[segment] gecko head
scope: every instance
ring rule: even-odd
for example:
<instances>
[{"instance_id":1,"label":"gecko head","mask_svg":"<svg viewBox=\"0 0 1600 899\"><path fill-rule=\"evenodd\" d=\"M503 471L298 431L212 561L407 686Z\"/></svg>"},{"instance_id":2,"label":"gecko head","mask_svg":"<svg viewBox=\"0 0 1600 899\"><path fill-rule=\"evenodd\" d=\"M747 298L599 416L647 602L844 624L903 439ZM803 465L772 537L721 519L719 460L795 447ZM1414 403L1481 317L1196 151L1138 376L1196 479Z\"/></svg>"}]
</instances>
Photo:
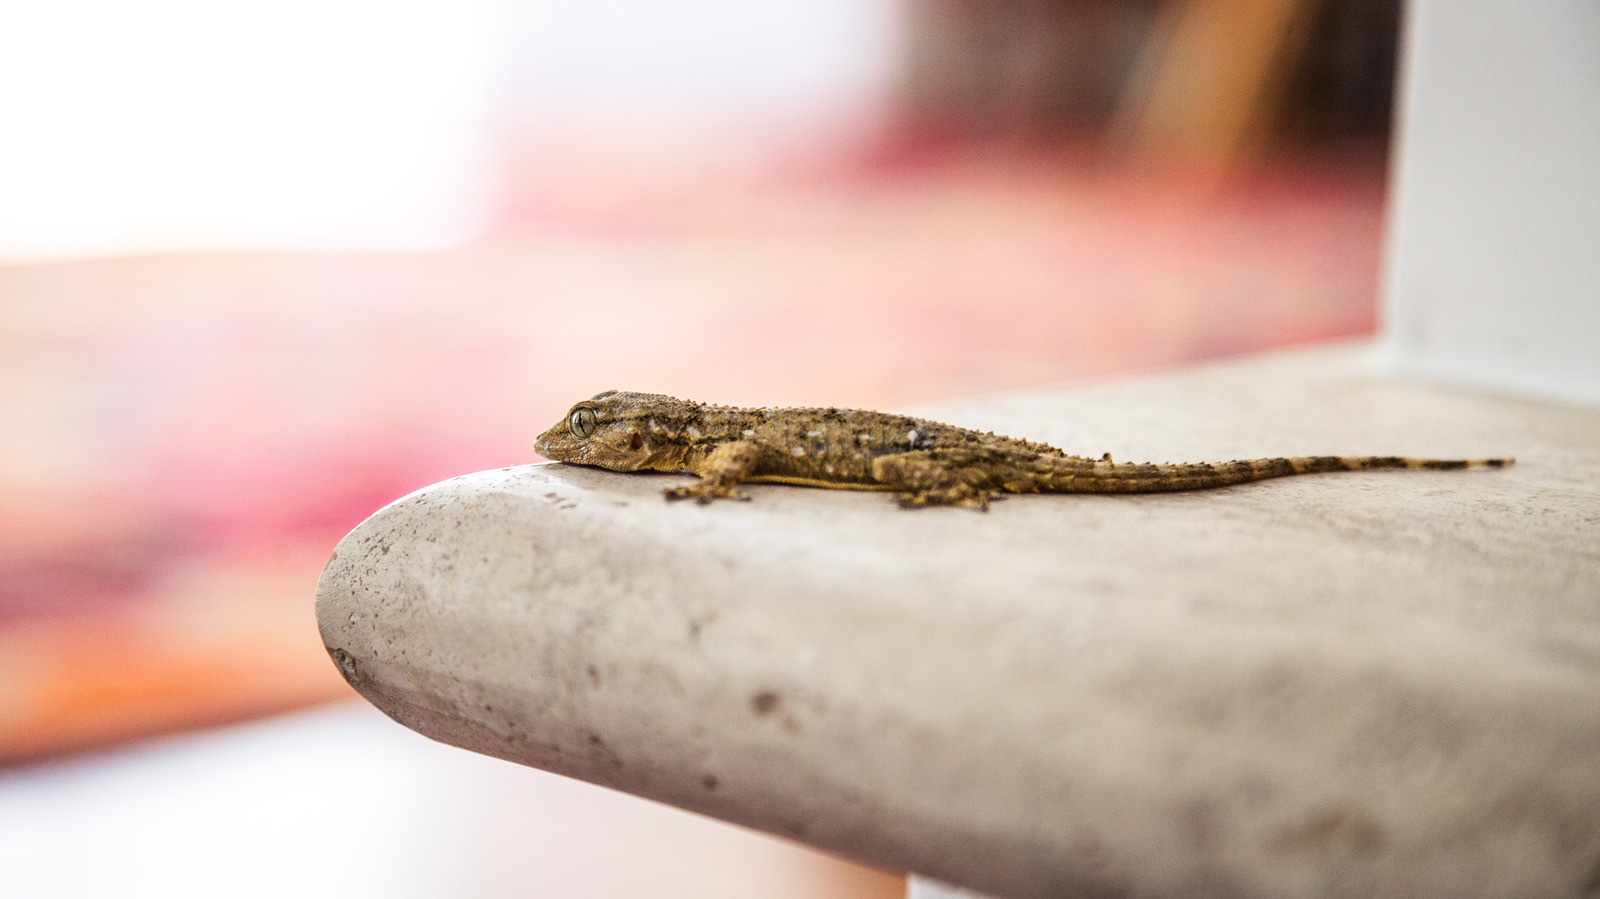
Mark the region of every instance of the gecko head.
<instances>
[{"instance_id":1,"label":"gecko head","mask_svg":"<svg viewBox=\"0 0 1600 899\"><path fill-rule=\"evenodd\" d=\"M672 471L682 468L684 448L671 438L676 432L673 424L683 420L686 412L697 409L696 405L665 396L618 391L606 391L574 405L562 419L535 440L535 449L540 455L556 461L597 466L616 471L635 471L645 469Z\"/></svg>"}]
</instances>

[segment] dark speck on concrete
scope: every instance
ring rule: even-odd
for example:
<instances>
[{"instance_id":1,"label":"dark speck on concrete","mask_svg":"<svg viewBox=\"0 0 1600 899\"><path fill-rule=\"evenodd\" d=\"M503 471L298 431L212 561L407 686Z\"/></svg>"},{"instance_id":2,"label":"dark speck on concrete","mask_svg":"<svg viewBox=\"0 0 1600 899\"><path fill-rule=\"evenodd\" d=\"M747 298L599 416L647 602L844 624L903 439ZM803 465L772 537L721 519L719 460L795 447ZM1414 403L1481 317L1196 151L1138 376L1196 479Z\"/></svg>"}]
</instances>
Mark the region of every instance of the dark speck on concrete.
<instances>
[{"instance_id":1,"label":"dark speck on concrete","mask_svg":"<svg viewBox=\"0 0 1600 899\"><path fill-rule=\"evenodd\" d=\"M781 697L773 691L762 691L753 695L751 699L751 707L757 715L764 717L773 713L781 703Z\"/></svg>"},{"instance_id":2,"label":"dark speck on concrete","mask_svg":"<svg viewBox=\"0 0 1600 899\"><path fill-rule=\"evenodd\" d=\"M325 647L344 677L352 686L356 685L360 676L358 664L354 656L343 648Z\"/></svg>"},{"instance_id":3,"label":"dark speck on concrete","mask_svg":"<svg viewBox=\"0 0 1600 899\"><path fill-rule=\"evenodd\" d=\"M1368 855L1381 851L1387 845L1387 838L1380 824L1361 811L1348 808L1335 808L1317 812L1301 823L1284 829L1273 844L1281 852L1322 854L1338 852Z\"/></svg>"},{"instance_id":4,"label":"dark speck on concrete","mask_svg":"<svg viewBox=\"0 0 1600 899\"><path fill-rule=\"evenodd\" d=\"M1597 859L1581 894L1584 899L1600 899L1600 859Z\"/></svg>"},{"instance_id":5,"label":"dark speck on concrete","mask_svg":"<svg viewBox=\"0 0 1600 899\"><path fill-rule=\"evenodd\" d=\"M587 736L591 754L606 764L616 768L623 768L623 762L616 752L612 750L598 734L590 732Z\"/></svg>"}]
</instances>

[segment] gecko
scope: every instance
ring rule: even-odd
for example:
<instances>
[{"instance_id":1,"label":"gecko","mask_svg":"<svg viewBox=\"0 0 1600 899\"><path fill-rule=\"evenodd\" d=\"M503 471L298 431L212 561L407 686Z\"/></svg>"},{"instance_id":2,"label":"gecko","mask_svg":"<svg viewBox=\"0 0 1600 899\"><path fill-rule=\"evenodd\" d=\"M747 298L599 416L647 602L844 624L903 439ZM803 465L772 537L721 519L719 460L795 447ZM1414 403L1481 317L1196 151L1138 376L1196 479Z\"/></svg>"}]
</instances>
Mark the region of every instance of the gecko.
<instances>
[{"instance_id":1,"label":"gecko","mask_svg":"<svg viewBox=\"0 0 1600 899\"><path fill-rule=\"evenodd\" d=\"M1126 494L1202 490L1293 475L1376 469L1431 469L1500 468L1514 463L1512 459L1441 460L1386 456L1321 456L1249 459L1215 463L1117 463L1108 452L1098 458L1072 455L1047 444L956 427L913 416L837 408L740 408L702 404L654 394L608 390L574 405L563 419L536 438L535 450L547 459L620 471L686 472L700 477L696 483L663 490L669 500L749 499L739 484L770 483L827 488L894 492L902 508L953 505L987 509L990 501L1004 494L1051 493Z\"/></svg>"}]
</instances>

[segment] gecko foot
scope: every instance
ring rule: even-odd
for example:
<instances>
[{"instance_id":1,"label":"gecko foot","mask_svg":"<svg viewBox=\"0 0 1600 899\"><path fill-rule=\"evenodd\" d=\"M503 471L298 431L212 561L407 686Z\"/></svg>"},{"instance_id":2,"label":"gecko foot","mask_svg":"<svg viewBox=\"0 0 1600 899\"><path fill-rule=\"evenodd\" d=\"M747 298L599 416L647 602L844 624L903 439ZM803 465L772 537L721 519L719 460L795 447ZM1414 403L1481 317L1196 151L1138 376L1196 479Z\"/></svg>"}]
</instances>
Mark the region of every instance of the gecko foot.
<instances>
[{"instance_id":1,"label":"gecko foot","mask_svg":"<svg viewBox=\"0 0 1600 899\"><path fill-rule=\"evenodd\" d=\"M715 484L704 481L680 487L663 489L663 493L666 499L670 501L692 498L702 504L707 504L716 499L730 499L748 501L750 497L736 488L734 484Z\"/></svg>"},{"instance_id":2,"label":"gecko foot","mask_svg":"<svg viewBox=\"0 0 1600 899\"><path fill-rule=\"evenodd\" d=\"M952 488L901 492L896 494L896 499L901 508L912 509L930 506L961 506L987 512L990 501L1004 498L994 493L975 490L963 484Z\"/></svg>"}]
</instances>

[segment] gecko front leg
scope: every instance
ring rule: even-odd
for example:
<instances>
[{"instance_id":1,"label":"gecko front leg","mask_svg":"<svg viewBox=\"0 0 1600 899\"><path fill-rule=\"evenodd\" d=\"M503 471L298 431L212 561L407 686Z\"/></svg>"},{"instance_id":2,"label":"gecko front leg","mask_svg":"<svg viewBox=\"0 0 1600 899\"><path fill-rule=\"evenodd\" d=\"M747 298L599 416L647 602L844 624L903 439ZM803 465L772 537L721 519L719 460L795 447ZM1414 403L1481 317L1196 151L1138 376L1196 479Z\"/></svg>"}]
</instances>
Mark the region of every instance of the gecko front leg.
<instances>
[{"instance_id":1,"label":"gecko front leg","mask_svg":"<svg viewBox=\"0 0 1600 899\"><path fill-rule=\"evenodd\" d=\"M698 482L681 487L667 488L662 492L668 500L692 498L703 504L719 498L749 500L749 496L737 489L737 484L753 472L761 456L761 445L751 439L719 444L701 463L689 465L689 471L702 479Z\"/></svg>"}]
</instances>

